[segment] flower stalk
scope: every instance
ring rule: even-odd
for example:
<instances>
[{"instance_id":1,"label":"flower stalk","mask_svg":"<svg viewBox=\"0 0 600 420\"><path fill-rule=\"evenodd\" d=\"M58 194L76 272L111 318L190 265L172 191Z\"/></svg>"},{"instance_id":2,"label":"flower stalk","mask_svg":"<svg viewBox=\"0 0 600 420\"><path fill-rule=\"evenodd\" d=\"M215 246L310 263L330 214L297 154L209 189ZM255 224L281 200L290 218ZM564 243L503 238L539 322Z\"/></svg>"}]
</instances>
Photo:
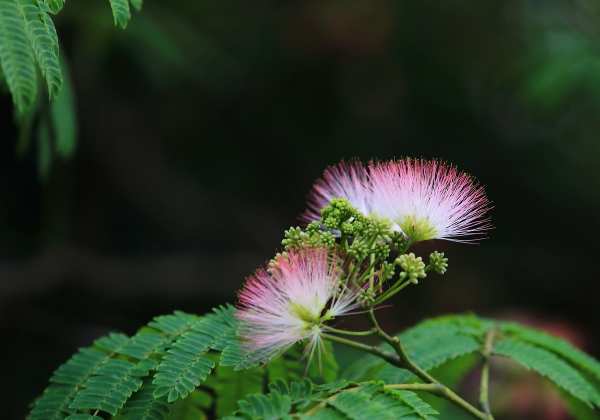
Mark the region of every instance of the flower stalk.
<instances>
[{"instance_id":1,"label":"flower stalk","mask_svg":"<svg viewBox=\"0 0 600 420\"><path fill-rule=\"evenodd\" d=\"M479 400L481 408L488 416L488 420L493 420L493 418L489 401L489 386L490 364L491 353L496 332L493 328L487 332L483 348L481 352L484 359L480 381L480 393Z\"/></svg>"}]
</instances>

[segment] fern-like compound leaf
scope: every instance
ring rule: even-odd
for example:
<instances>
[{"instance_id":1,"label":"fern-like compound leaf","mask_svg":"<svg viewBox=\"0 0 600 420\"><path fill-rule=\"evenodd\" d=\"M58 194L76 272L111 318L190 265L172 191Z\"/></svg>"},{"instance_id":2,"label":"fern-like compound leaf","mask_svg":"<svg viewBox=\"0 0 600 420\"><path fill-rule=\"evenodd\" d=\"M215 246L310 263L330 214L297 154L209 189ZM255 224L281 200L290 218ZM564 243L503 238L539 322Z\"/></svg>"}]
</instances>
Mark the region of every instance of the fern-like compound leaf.
<instances>
[{"instance_id":1,"label":"fern-like compound leaf","mask_svg":"<svg viewBox=\"0 0 600 420\"><path fill-rule=\"evenodd\" d=\"M550 380L558 386L566 391L574 397L592 406L600 406L600 394L581 374L565 361L549 351L525 342L512 338L502 338L494 346L494 354L509 357L526 368L531 369Z\"/></svg>"},{"instance_id":2,"label":"fern-like compound leaf","mask_svg":"<svg viewBox=\"0 0 600 420\"><path fill-rule=\"evenodd\" d=\"M28 417L28 420L63 420L70 411L68 407L70 402L77 391L77 387L54 385L45 390L43 394L34 402L32 409Z\"/></svg>"},{"instance_id":3,"label":"fern-like compound leaf","mask_svg":"<svg viewBox=\"0 0 600 420\"><path fill-rule=\"evenodd\" d=\"M160 350L170 341L169 338L159 334L148 332L142 330L130 338L128 342L119 350L119 354L125 355L136 359L141 360L148 358L152 354Z\"/></svg>"},{"instance_id":4,"label":"fern-like compound leaf","mask_svg":"<svg viewBox=\"0 0 600 420\"><path fill-rule=\"evenodd\" d=\"M18 115L23 116L30 112L36 100L37 94L37 76L33 51L31 47L24 13L21 6L20 0L0 0L0 63Z\"/></svg>"},{"instance_id":5,"label":"fern-like compound leaf","mask_svg":"<svg viewBox=\"0 0 600 420\"><path fill-rule=\"evenodd\" d=\"M391 390L385 389L382 383L369 382L360 384L352 384L344 381L323 385L315 385L307 380L288 383L279 380L270 385L270 393L251 395L238 403L238 410L229 419L252 419L256 418L267 419L285 419L289 418L316 419L373 419L377 420L408 419L416 419L433 420L438 413L414 393L407 391Z\"/></svg>"},{"instance_id":6,"label":"fern-like compound leaf","mask_svg":"<svg viewBox=\"0 0 600 420\"><path fill-rule=\"evenodd\" d=\"M215 362L206 353L211 347L222 348L222 316L218 311L199 320L188 332L184 334L173 344L160 364L152 384L157 386L154 395L158 398L166 395L169 402L184 398L205 380L215 366Z\"/></svg>"},{"instance_id":7,"label":"fern-like compound leaf","mask_svg":"<svg viewBox=\"0 0 600 420\"><path fill-rule=\"evenodd\" d=\"M174 337L179 336L190 329L200 318L200 317L179 311L176 311L172 314L159 316L154 318L148 325L153 328L169 336Z\"/></svg>"},{"instance_id":8,"label":"fern-like compound leaf","mask_svg":"<svg viewBox=\"0 0 600 420\"><path fill-rule=\"evenodd\" d=\"M564 340L550 335L546 333L514 323L504 323L502 326L502 331L517 338L548 350L562 357L574 365L582 369L593 376L600 381L600 362L576 348Z\"/></svg>"},{"instance_id":9,"label":"fern-like compound leaf","mask_svg":"<svg viewBox=\"0 0 600 420\"><path fill-rule=\"evenodd\" d=\"M357 420L367 418L377 420L385 420L400 419L408 416L412 416L413 410L399 399L395 398L387 393L382 392L382 385L370 384L358 388L342 392L330 401L329 405L346 415L350 419Z\"/></svg>"},{"instance_id":10,"label":"fern-like compound leaf","mask_svg":"<svg viewBox=\"0 0 600 420\"><path fill-rule=\"evenodd\" d=\"M292 407L292 399L287 395L283 395L277 392L273 392L268 395L257 394L251 395L244 400L239 402L239 406L240 412L252 418L269 419L275 419L286 418Z\"/></svg>"},{"instance_id":11,"label":"fern-like compound leaf","mask_svg":"<svg viewBox=\"0 0 600 420\"><path fill-rule=\"evenodd\" d=\"M142 385L142 379L153 366L145 361L136 364L125 360L112 359L99 369L95 375L91 377L85 382L83 391L78 392L71 404L69 408L81 410L102 410L114 416L123 406L133 393L139 390Z\"/></svg>"},{"instance_id":12,"label":"fern-like compound leaf","mask_svg":"<svg viewBox=\"0 0 600 420\"><path fill-rule=\"evenodd\" d=\"M112 11L114 23L118 28L124 29L127 27L128 23L131 18L131 14L129 0L109 0Z\"/></svg>"},{"instance_id":13,"label":"fern-like compound leaf","mask_svg":"<svg viewBox=\"0 0 600 420\"><path fill-rule=\"evenodd\" d=\"M46 82L50 100L54 99L60 90L62 86L63 81L59 57L59 47L58 38L54 24L49 15L39 7L37 0L18 0L20 7L25 18L27 34L31 46L35 54L36 60L43 76Z\"/></svg>"},{"instance_id":14,"label":"fern-like compound leaf","mask_svg":"<svg viewBox=\"0 0 600 420\"><path fill-rule=\"evenodd\" d=\"M415 393L411 391L401 390L388 390L387 393L397 399L403 402L406 406L410 407L415 416L420 419L427 420L433 420L439 413L435 409L425 402Z\"/></svg>"},{"instance_id":15,"label":"fern-like compound leaf","mask_svg":"<svg viewBox=\"0 0 600 420\"><path fill-rule=\"evenodd\" d=\"M142 389L133 395L132 399L129 399L119 414L118 419L125 420L165 420L169 414L170 408L166 400L162 398L156 399L154 396L155 386L148 380L143 385Z\"/></svg>"},{"instance_id":16,"label":"fern-like compound leaf","mask_svg":"<svg viewBox=\"0 0 600 420\"><path fill-rule=\"evenodd\" d=\"M71 402L89 378L105 364L109 362L114 353L120 349L128 340L127 336L113 333L94 342L94 347L82 349L56 370L50 380L51 386L46 389L42 395L34 402L32 410L28 417L29 420L62 420L67 415L76 413L70 407Z\"/></svg>"}]
</instances>

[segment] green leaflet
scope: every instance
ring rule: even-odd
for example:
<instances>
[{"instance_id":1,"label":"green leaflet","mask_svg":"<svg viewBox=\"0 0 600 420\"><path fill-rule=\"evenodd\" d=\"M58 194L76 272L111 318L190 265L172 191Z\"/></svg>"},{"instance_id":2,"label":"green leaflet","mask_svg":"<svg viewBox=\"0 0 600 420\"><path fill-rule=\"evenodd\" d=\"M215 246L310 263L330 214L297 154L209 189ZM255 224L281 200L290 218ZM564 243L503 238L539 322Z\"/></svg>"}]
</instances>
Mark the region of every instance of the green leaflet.
<instances>
[{"instance_id":1,"label":"green leaflet","mask_svg":"<svg viewBox=\"0 0 600 420\"><path fill-rule=\"evenodd\" d=\"M385 392L389 393L388 394L401 401L407 406L411 408L413 413L419 418L425 420L430 420L435 418L439 413L428 404L421 399L416 393L410 391L400 390L390 390Z\"/></svg>"},{"instance_id":2,"label":"green leaflet","mask_svg":"<svg viewBox=\"0 0 600 420\"><path fill-rule=\"evenodd\" d=\"M176 337L182 334L191 328L200 318L200 317L179 311L175 311L174 314L158 316L153 319L148 325L148 326L157 330L171 337Z\"/></svg>"},{"instance_id":3,"label":"green leaflet","mask_svg":"<svg viewBox=\"0 0 600 420\"><path fill-rule=\"evenodd\" d=\"M169 338L162 335L142 330L130 338L128 342L118 351L118 353L124 355L140 360L147 359L152 354L160 350L171 341Z\"/></svg>"},{"instance_id":4,"label":"green leaflet","mask_svg":"<svg viewBox=\"0 0 600 420\"><path fill-rule=\"evenodd\" d=\"M30 44L24 15L19 0L0 0L0 65L5 76L6 82L11 93L18 117L28 113L35 102L37 94L37 77L33 51Z\"/></svg>"},{"instance_id":5,"label":"green leaflet","mask_svg":"<svg viewBox=\"0 0 600 420\"><path fill-rule=\"evenodd\" d=\"M413 414L412 409L406 405L400 400L383 392L379 392L383 387L375 385L367 385L356 389L342 392L335 398L330 401L329 405L335 408L352 420L370 419L377 420L391 420L403 418Z\"/></svg>"},{"instance_id":6,"label":"green leaflet","mask_svg":"<svg viewBox=\"0 0 600 420\"><path fill-rule=\"evenodd\" d=\"M73 386L53 385L46 389L42 395L34 402L32 409L27 418L29 420L61 420L65 418L65 413L69 413L69 403L77 392L77 388Z\"/></svg>"},{"instance_id":7,"label":"green leaflet","mask_svg":"<svg viewBox=\"0 0 600 420\"><path fill-rule=\"evenodd\" d=\"M113 15L114 25L122 29L126 28L128 23L131 18L131 14L129 4L129 0L109 0Z\"/></svg>"},{"instance_id":8,"label":"green leaflet","mask_svg":"<svg viewBox=\"0 0 600 420\"><path fill-rule=\"evenodd\" d=\"M134 394L132 398L127 401L120 414L116 419L121 420L161 420L167 418L170 408L165 399L160 398L156 399L153 395L155 388L148 379L143 385L141 390Z\"/></svg>"},{"instance_id":9,"label":"green leaflet","mask_svg":"<svg viewBox=\"0 0 600 420\"><path fill-rule=\"evenodd\" d=\"M43 76L46 81L48 93L51 100L56 97L62 86L63 81L59 56L59 46L57 33L52 20L48 14L39 7L37 0L18 0L23 15L25 19L26 30L30 44L34 52L37 63Z\"/></svg>"},{"instance_id":10,"label":"green leaflet","mask_svg":"<svg viewBox=\"0 0 600 420\"><path fill-rule=\"evenodd\" d=\"M241 400L238 404L240 413L249 416L250 418L271 419L276 419L287 418L292 408L292 399L287 395L280 394L279 392L273 392L268 395L256 394L248 396L245 400Z\"/></svg>"},{"instance_id":11,"label":"green leaflet","mask_svg":"<svg viewBox=\"0 0 600 420\"><path fill-rule=\"evenodd\" d=\"M133 393L139 390L142 385L142 378L147 375L150 369L154 367L153 363L149 361L142 361L138 363L134 363L124 360L116 359L112 359L104 365L92 376L85 382L82 391L78 392L70 405L70 409L89 410L102 410L112 415L116 415Z\"/></svg>"},{"instance_id":12,"label":"green leaflet","mask_svg":"<svg viewBox=\"0 0 600 420\"><path fill-rule=\"evenodd\" d=\"M494 354L505 356L509 357L517 362L526 368L531 369L546 377L573 396L590 405L600 406L600 395L596 389L576 370L566 362L554 354L544 349L525 342L519 341L513 338L502 338L494 346Z\"/></svg>"}]
</instances>

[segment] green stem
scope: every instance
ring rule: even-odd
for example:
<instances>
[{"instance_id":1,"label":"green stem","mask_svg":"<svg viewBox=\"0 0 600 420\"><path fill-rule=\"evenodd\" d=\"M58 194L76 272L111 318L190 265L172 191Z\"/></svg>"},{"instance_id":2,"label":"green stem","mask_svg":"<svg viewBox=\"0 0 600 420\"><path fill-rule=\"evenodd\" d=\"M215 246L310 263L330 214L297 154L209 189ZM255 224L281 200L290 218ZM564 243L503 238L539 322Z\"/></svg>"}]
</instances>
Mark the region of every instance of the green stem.
<instances>
[{"instance_id":1,"label":"green stem","mask_svg":"<svg viewBox=\"0 0 600 420\"><path fill-rule=\"evenodd\" d=\"M400 280L399 282L395 284L399 284L399 286L394 285L379 297L373 305L377 305L392 297L406 287L414 283L410 282L412 281L407 281L403 283Z\"/></svg>"},{"instance_id":2,"label":"green stem","mask_svg":"<svg viewBox=\"0 0 600 420\"><path fill-rule=\"evenodd\" d=\"M340 329L338 329L325 325L322 328L326 331L339 334L351 336L366 336L371 335L376 333L375 329L373 329L362 331L352 331Z\"/></svg>"},{"instance_id":3,"label":"green stem","mask_svg":"<svg viewBox=\"0 0 600 420\"><path fill-rule=\"evenodd\" d=\"M489 420L493 420L493 418L489 401L489 386L490 364L490 359L493 347L493 343L496 331L494 329L490 329L486 335L484 345L481 353L484 359L480 381L480 393L479 400L481 408L487 415Z\"/></svg>"},{"instance_id":4,"label":"green stem","mask_svg":"<svg viewBox=\"0 0 600 420\"><path fill-rule=\"evenodd\" d=\"M379 349L378 347L366 345L362 343L351 340L346 338L333 335L325 333L320 334L324 339L351 347L374 355L379 357L383 359L389 363L399 367L402 367L400 359L393 353L389 353Z\"/></svg>"},{"instance_id":5,"label":"green stem","mask_svg":"<svg viewBox=\"0 0 600 420\"><path fill-rule=\"evenodd\" d=\"M420 391L424 391L434 393L440 392L443 387L438 384L411 383L409 384L390 384L384 385L384 389L401 390Z\"/></svg>"},{"instance_id":6,"label":"green stem","mask_svg":"<svg viewBox=\"0 0 600 420\"><path fill-rule=\"evenodd\" d=\"M375 316L373 309L371 308L369 315L371 321L378 335L388 343L391 345L402 363L402 367L409 370L426 383L438 383L435 379L424 370L412 362L401 343L398 337L391 336L384 331L380 326Z\"/></svg>"}]
</instances>

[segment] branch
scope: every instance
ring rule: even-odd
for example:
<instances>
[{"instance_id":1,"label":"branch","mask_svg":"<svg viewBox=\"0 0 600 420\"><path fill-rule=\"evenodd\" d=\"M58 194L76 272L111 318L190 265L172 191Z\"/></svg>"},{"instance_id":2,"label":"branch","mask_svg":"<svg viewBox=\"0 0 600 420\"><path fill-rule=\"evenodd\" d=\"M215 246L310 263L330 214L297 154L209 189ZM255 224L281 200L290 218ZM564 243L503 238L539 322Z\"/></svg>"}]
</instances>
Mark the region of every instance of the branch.
<instances>
[{"instance_id":1,"label":"branch","mask_svg":"<svg viewBox=\"0 0 600 420\"><path fill-rule=\"evenodd\" d=\"M404 367L401 360L394 354L384 351L375 346L371 346L342 337L325 333L320 334L324 339L346 345L365 352L372 354L381 358L393 365L399 367Z\"/></svg>"}]
</instances>

